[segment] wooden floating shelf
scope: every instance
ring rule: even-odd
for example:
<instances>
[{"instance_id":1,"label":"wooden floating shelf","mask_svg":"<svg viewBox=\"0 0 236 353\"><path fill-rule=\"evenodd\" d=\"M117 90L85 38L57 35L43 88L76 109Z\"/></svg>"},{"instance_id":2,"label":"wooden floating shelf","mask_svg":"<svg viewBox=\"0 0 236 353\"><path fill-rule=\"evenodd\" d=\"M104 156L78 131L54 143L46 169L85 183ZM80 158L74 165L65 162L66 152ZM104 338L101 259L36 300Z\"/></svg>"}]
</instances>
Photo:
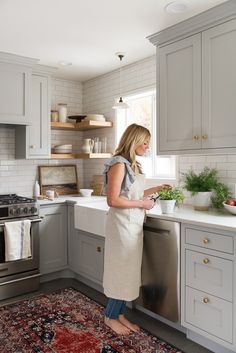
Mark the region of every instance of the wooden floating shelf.
<instances>
[{"instance_id":1,"label":"wooden floating shelf","mask_svg":"<svg viewBox=\"0 0 236 353\"><path fill-rule=\"evenodd\" d=\"M52 129L71 130L86 130L104 128L108 128L113 126L112 122L106 121L95 121L89 120L91 121L84 121L77 123L72 123L64 122L66 123L60 122L51 122L51 127Z\"/></svg>"},{"instance_id":2,"label":"wooden floating shelf","mask_svg":"<svg viewBox=\"0 0 236 353\"><path fill-rule=\"evenodd\" d=\"M78 154L51 154L51 158L54 159L81 159L104 158L109 158L113 155L110 153L80 153Z\"/></svg>"}]
</instances>

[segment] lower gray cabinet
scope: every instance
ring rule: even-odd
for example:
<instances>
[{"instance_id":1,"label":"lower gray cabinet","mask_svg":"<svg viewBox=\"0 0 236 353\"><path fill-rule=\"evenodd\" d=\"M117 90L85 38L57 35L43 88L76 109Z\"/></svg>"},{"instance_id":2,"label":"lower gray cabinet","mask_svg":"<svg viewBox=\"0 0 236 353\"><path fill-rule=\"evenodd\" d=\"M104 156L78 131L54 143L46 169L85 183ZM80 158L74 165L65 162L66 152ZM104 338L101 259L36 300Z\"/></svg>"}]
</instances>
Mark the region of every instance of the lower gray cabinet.
<instances>
[{"instance_id":1,"label":"lower gray cabinet","mask_svg":"<svg viewBox=\"0 0 236 353\"><path fill-rule=\"evenodd\" d=\"M101 285L103 279L104 257L104 239L98 236L78 230L76 232L76 236L78 243L78 263L77 272L88 279L92 281Z\"/></svg>"},{"instance_id":2,"label":"lower gray cabinet","mask_svg":"<svg viewBox=\"0 0 236 353\"><path fill-rule=\"evenodd\" d=\"M40 274L46 274L61 270L67 267L67 205L54 204L49 206L41 206L40 215L44 218L40 224Z\"/></svg>"}]
</instances>

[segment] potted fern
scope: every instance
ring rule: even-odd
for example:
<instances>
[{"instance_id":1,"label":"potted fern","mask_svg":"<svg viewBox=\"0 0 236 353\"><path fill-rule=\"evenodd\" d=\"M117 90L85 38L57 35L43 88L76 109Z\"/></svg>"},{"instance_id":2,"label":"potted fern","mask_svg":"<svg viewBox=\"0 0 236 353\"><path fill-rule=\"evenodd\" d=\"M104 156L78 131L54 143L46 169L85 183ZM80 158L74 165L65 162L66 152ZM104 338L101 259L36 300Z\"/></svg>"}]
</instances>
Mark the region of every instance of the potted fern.
<instances>
[{"instance_id":1,"label":"potted fern","mask_svg":"<svg viewBox=\"0 0 236 353\"><path fill-rule=\"evenodd\" d=\"M193 205L195 210L199 210L204 211L208 210L211 203L212 192L216 189L219 183L217 175L217 169L212 169L205 167L199 174L195 173L192 168L186 173L183 174L183 180L185 189L190 192L193 197Z\"/></svg>"},{"instance_id":2,"label":"potted fern","mask_svg":"<svg viewBox=\"0 0 236 353\"><path fill-rule=\"evenodd\" d=\"M163 214L164 213L173 213L174 209L175 206L179 206L180 202L183 202L184 198L184 197L183 193L181 189L177 187L172 187L174 188L165 188L161 189L158 193L159 203Z\"/></svg>"}]
</instances>

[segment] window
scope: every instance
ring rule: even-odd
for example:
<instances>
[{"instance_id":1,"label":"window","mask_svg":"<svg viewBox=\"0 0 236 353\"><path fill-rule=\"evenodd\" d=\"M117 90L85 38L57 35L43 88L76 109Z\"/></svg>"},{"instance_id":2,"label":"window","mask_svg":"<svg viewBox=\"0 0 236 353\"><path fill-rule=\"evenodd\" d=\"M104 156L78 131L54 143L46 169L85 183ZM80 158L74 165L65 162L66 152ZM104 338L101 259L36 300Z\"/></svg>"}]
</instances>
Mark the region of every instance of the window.
<instances>
[{"instance_id":1,"label":"window","mask_svg":"<svg viewBox=\"0 0 236 353\"><path fill-rule=\"evenodd\" d=\"M176 177L175 156L156 156L156 142L157 144L156 135L156 96L155 91L150 91L143 93L126 97L125 96L125 100L129 106L129 109L125 110L117 110L117 142L118 143L123 133L127 126L133 123L136 123L144 126L150 130L152 134L149 155L144 157L137 157L141 164L144 172L148 178L163 179L173 179Z\"/></svg>"}]
</instances>

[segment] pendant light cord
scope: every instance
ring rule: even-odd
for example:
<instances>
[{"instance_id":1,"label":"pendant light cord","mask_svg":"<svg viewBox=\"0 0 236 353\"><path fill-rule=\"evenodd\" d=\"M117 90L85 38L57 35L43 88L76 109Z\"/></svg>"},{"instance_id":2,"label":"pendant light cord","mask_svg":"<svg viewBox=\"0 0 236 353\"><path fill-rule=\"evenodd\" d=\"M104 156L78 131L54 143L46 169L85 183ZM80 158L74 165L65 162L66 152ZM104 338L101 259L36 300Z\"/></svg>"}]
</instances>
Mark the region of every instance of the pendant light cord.
<instances>
[{"instance_id":1,"label":"pendant light cord","mask_svg":"<svg viewBox=\"0 0 236 353\"><path fill-rule=\"evenodd\" d=\"M122 67L121 63L122 65L122 60L124 56L124 55L121 54L119 55L118 56L120 60L119 75L119 98L121 101L121 67L122 69L121 65Z\"/></svg>"}]
</instances>

